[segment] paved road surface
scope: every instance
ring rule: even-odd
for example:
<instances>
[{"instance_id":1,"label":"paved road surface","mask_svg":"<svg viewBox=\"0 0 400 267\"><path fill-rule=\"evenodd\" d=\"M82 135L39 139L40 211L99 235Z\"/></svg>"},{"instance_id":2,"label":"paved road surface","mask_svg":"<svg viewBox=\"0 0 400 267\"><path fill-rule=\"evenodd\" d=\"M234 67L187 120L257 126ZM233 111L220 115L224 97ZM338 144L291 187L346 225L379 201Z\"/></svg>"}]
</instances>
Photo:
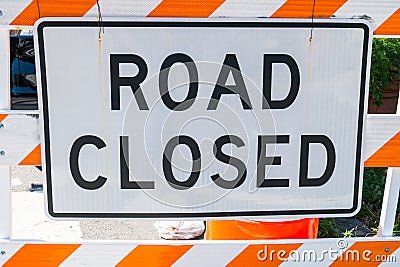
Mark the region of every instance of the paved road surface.
<instances>
[{"instance_id":1,"label":"paved road surface","mask_svg":"<svg viewBox=\"0 0 400 267\"><path fill-rule=\"evenodd\" d=\"M30 192L31 183L42 184L42 178L41 172L35 168L29 167L14 167L11 169L12 197L12 214L13 218L12 225L12 239L33 239L56 240L80 240L84 239L93 240L103 239L110 240L149 240L160 239L151 221L54 221L46 217L44 211L44 205L43 192Z\"/></svg>"}]
</instances>

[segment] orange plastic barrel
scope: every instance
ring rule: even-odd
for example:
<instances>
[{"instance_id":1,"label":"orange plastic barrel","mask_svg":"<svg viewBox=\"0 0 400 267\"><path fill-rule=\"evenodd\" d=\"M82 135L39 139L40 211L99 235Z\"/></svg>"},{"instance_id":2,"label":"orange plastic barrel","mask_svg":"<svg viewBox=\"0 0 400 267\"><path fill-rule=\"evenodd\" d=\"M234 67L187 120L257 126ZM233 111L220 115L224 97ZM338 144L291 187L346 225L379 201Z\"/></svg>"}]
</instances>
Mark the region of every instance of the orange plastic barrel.
<instances>
[{"instance_id":1,"label":"orange plastic barrel","mask_svg":"<svg viewBox=\"0 0 400 267\"><path fill-rule=\"evenodd\" d=\"M206 228L205 239L212 240L245 240L268 239L309 239L317 237L319 221L318 218L304 219L285 221L270 221L268 222L264 221L242 220L231 220L207 221Z\"/></svg>"}]
</instances>

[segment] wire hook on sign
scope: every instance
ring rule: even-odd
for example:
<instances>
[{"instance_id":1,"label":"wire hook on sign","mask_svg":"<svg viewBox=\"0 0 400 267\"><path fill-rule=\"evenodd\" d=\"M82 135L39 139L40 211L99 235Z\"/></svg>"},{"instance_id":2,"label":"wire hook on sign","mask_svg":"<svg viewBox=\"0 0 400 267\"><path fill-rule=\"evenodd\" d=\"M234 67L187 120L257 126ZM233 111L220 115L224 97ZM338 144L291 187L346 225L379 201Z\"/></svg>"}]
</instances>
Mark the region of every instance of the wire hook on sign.
<instances>
[{"instance_id":1,"label":"wire hook on sign","mask_svg":"<svg viewBox=\"0 0 400 267\"><path fill-rule=\"evenodd\" d=\"M98 39L101 39L101 33L104 33L104 29L102 17L100 4L99 1L100 0L96 0L96 3L98 11L98 29L99 27Z\"/></svg>"},{"instance_id":2,"label":"wire hook on sign","mask_svg":"<svg viewBox=\"0 0 400 267\"><path fill-rule=\"evenodd\" d=\"M314 26L313 28L314 24L313 26L314 20L314 16L315 6L316 0L314 0L313 3L312 11L311 22L311 28L309 42L312 42L313 34L313 30Z\"/></svg>"}]
</instances>

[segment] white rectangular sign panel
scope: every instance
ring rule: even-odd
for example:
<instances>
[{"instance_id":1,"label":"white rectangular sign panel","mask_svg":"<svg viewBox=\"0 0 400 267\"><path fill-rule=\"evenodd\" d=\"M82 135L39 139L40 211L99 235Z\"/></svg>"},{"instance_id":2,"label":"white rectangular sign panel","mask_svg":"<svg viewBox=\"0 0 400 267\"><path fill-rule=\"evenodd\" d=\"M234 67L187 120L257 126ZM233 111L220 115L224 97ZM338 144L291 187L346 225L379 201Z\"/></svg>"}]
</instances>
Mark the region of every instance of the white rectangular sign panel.
<instances>
[{"instance_id":1,"label":"white rectangular sign panel","mask_svg":"<svg viewBox=\"0 0 400 267\"><path fill-rule=\"evenodd\" d=\"M200 218L288 216L308 217L353 215L359 208L362 182L362 144L365 119L371 37L368 23L358 20L329 20L303 21L262 19L249 21L215 20L178 20L104 21L102 30L96 21L45 19L36 24L36 47L41 86L40 93L47 203L49 215L56 218Z\"/></svg>"}]
</instances>

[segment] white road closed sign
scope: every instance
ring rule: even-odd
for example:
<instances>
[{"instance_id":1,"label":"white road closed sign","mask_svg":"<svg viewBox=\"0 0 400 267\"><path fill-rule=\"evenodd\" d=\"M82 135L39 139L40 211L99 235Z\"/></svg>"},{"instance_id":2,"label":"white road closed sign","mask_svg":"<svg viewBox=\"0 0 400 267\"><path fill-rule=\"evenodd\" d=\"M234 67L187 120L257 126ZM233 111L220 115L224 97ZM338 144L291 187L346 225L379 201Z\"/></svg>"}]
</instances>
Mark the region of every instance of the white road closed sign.
<instances>
[{"instance_id":1,"label":"white road closed sign","mask_svg":"<svg viewBox=\"0 0 400 267\"><path fill-rule=\"evenodd\" d=\"M359 210L362 180L362 145L366 111L371 35L368 23L358 20L327 20L305 21L260 19L251 21L215 20L176 20L104 21L100 29L97 21L46 19L36 23L36 48L40 81L40 96L47 206L49 215L55 218L200 218L289 216L312 217L350 215Z\"/></svg>"}]
</instances>

